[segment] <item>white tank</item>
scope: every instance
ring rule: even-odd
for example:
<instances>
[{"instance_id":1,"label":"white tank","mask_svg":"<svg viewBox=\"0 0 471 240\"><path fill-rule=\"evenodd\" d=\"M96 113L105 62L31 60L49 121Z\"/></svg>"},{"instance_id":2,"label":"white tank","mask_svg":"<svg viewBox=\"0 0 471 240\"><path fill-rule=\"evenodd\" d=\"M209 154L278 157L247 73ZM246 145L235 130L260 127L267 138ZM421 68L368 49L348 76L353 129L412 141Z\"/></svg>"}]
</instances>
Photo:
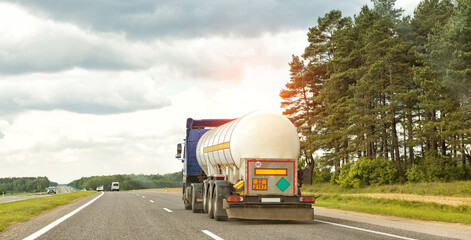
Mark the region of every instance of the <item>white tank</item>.
<instances>
[{"instance_id":1,"label":"white tank","mask_svg":"<svg viewBox=\"0 0 471 240\"><path fill-rule=\"evenodd\" d=\"M256 159L272 159L276 160L297 159L300 151L300 144L298 134L295 127L285 116L272 112L261 111L251 113L206 132L200 139L197 145L196 153L198 162L207 175L213 174L218 172L214 168L219 165L220 167L229 166L236 166L238 170L242 165L242 160L247 158Z\"/></svg>"}]
</instances>

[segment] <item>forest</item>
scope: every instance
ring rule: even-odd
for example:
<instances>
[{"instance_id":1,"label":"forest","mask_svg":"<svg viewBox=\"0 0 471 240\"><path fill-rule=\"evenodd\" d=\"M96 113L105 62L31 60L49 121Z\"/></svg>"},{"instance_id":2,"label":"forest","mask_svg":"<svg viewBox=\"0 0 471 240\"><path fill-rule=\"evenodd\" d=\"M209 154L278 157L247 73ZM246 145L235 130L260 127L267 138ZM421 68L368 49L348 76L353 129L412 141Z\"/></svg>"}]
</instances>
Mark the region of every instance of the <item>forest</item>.
<instances>
[{"instance_id":1,"label":"forest","mask_svg":"<svg viewBox=\"0 0 471 240\"><path fill-rule=\"evenodd\" d=\"M301 165L308 169L314 182L330 182L348 187L410 182L426 182L464 180L470 179L471 163L471 0L424 0L419 3L412 16L405 16L402 9L394 8L395 0L372 0L372 7L365 6L352 17L343 17L341 11L333 10L318 18L316 26L309 28L307 35L308 43L302 56L293 55L290 63L290 79L280 93L282 111L296 126L301 137Z\"/></svg>"},{"instance_id":2,"label":"forest","mask_svg":"<svg viewBox=\"0 0 471 240\"><path fill-rule=\"evenodd\" d=\"M50 186L57 186L57 183L48 181L50 180L46 177L15 177L11 178L0 178L0 194L5 193L19 193L26 192L30 193L35 192L42 192L46 191L46 188Z\"/></svg>"},{"instance_id":3,"label":"forest","mask_svg":"<svg viewBox=\"0 0 471 240\"><path fill-rule=\"evenodd\" d=\"M127 175L96 176L87 177L83 177L77 180L72 181L69 185L76 188L83 189L83 188L90 189L96 189L97 186L103 185L105 190L110 190L111 184L113 182L119 182L121 190L148 189L153 188L178 187L182 187L182 172L177 172L161 175L158 174L154 175L142 175L144 174L137 175L133 174Z\"/></svg>"}]
</instances>

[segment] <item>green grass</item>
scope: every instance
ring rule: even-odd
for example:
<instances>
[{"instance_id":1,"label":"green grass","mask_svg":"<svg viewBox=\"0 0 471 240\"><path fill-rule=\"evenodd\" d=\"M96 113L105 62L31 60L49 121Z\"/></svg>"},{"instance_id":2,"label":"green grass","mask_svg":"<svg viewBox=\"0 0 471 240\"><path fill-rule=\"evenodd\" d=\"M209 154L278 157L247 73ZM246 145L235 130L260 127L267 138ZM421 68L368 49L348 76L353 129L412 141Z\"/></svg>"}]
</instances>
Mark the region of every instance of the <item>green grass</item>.
<instances>
[{"instance_id":1,"label":"green grass","mask_svg":"<svg viewBox=\"0 0 471 240\"><path fill-rule=\"evenodd\" d=\"M0 232L6 228L18 222L23 222L28 220L33 217L41 214L54 208L71 202L79 199L87 197L96 193L95 191L79 191L75 192L66 194L53 195L48 197L42 197L23 200L12 202L0 203Z\"/></svg>"},{"instance_id":2,"label":"green grass","mask_svg":"<svg viewBox=\"0 0 471 240\"><path fill-rule=\"evenodd\" d=\"M309 192L315 194L340 194L363 193L398 193L411 194L435 196L467 197L471 197L471 181L454 181L456 182L440 183L414 183L377 186L371 186L363 188L343 188L338 185L328 183L314 184L310 186L302 186L302 192Z\"/></svg>"},{"instance_id":3,"label":"green grass","mask_svg":"<svg viewBox=\"0 0 471 240\"><path fill-rule=\"evenodd\" d=\"M358 196L349 196L334 194L327 194L316 200L316 206L340 209L388 216L393 216L416 219L464 224L471 225L471 206L467 205L453 206L442 204L424 202L374 198Z\"/></svg>"}]
</instances>

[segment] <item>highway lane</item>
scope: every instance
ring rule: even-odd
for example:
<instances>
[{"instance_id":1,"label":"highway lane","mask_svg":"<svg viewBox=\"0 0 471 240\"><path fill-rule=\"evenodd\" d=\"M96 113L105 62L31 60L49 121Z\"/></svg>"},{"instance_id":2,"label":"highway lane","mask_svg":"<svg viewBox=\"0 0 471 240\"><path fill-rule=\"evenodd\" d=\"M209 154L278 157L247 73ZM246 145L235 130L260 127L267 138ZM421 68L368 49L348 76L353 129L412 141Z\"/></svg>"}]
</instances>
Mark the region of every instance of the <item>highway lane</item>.
<instances>
[{"instance_id":1,"label":"highway lane","mask_svg":"<svg viewBox=\"0 0 471 240\"><path fill-rule=\"evenodd\" d=\"M359 222L337 217L315 214L316 221L304 221L300 222L286 221L261 221L231 220L223 222L216 222L203 213L196 214L184 209L180 194L170 193L148 192L106 192L104 195L88 206L42 235L37 239L215 239L219 238L224 239L446 239L446 238L393 227L386 227L374 224L375 220L370 223ZM15 238L0 235L2 239L21 239L44 227L44 225L29 227L27 222L20 227L29 230L22 234L16 234ZM16 231L13 226L9 231Z\"/></svg>"},{"instance_id":2,"label":"highway lane","mask_svg":"<svg viewBox=\"0 0 471 240\"><path fill-rule=\"evenodd\" d=\"M42 195L36 194L32 195L26 195L8 196L0 197L0 203L3 203L17 201L22 200L39 197L42 197L51 196L47 194L40 194Z\"/></svg>"},{"instance_id":3,"label":"highway lane","mask_svg":"<svg viewBox=\"0 0 471 240\"><path fill-rule=\"evenodd\" d=\"M17 201L22 200L39 197L52 196L49 194L33 194L29 195L24 195L8 196L4 196L0 197L0 203L3 203ZM56 187L56 190L57 194L65 193L69 193L73 191L73 189L69 186L59 186L61 187Z\"/></svg>"}]
</instances>

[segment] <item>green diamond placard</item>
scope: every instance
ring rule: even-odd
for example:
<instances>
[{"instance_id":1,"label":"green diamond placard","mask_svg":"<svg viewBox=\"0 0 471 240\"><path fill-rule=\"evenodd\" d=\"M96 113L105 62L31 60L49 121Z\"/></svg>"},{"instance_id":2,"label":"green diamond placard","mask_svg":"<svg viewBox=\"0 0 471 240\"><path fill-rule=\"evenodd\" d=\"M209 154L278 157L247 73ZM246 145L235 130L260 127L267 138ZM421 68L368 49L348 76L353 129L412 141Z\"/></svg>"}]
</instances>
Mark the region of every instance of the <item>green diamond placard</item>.
<instances>
[{"instance_id":1,"label":"green diamond placard","mask_svg":"<svg viewBox=\"0 0 471 240\"><path fill-rule=\"evenodd\" d=\"M276 185L280 190L284 192L290 185L290 184L283 176L276 184Z\"/></svg>"}]
</instances>

